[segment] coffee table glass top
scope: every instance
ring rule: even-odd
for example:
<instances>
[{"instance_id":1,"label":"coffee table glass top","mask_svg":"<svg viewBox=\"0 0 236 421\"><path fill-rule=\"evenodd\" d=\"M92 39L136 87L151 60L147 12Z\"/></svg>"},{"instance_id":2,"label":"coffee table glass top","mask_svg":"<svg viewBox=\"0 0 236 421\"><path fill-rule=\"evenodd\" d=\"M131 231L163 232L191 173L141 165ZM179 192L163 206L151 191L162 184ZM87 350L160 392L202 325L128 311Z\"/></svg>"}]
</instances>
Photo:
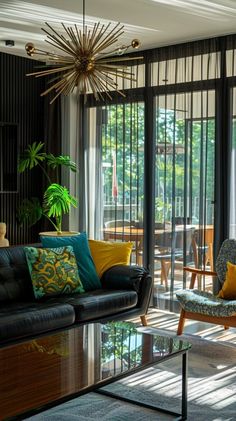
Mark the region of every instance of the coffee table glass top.
<instances>
[{"instance_id":1,"label":"coffee table glass top","mask_svg":"<svg viewBox=\"0 0 236 421\"><path fill-rule=\"evenodd\" d=\"M100 325L101 333L100 353L101 375L105 372L107 376L115 376L121 372L129 371L142 366L155 364L164 359L170 358L170 357L189 349L191 346L188 342L184 342L176 338L171 338L167 336L163 336L152 334L148 334L138 331L134 325L130 323L117 323L109 323L104 325Z\"/></svg>"},{"instance_id":2,"label":"coffee table glass top","mask_svg":"<svg viewBox=\"0 0 236 421\"><path fill-rule=\"evenodd\" d=\"M163 361L176 355L187 352L191 345L176 338L139 332L132 323L120 322L114 322L105 324L89 324L71 328L55 334L51 334L0 349L0 405L3 418L23 413L27 411L40 408L47 404L58 403L63 399L88 392L132 373Z\"/></svg>"}]
</instances>

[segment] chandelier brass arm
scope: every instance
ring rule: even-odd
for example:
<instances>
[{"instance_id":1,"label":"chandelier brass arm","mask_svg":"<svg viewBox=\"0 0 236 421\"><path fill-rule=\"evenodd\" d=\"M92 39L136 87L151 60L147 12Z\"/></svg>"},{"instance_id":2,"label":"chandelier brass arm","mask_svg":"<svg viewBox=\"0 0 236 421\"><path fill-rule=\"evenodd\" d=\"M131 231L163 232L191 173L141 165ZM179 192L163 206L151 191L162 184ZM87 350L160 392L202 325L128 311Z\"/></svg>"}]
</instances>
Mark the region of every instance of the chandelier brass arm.
<instances>
[{"instance_id":1,"label":"chandelier brass arm","mask_svg":"<svg viewBox=\"0 0 236 421\"><path fill-rule=\"evenodd\" d=\"M143 56L133 57L125 57L121 55L131 47L135 49L139 48L140 44L139 40L135 39L129 44L108 51L113 45L117 43L120 37L124 32L124 25L118 23L110 30L111 22L106 25L100 23L96 23L91 31L83 24L83 32L75 25L72 27L66 27L62 22L62 27L66 36L57 32L50 24L46 23L47 29L41 28L47 36L46 42L51 46L58 49L66 55L38 49L31 42L27 43L25 47L27 53L30 57L37 55L46 61L44 69L36 72L27 74L27 76L43 77L47 76L56 75L54 78L49 80L50 87L43 92L41 97L55 90L55 94L50 104L54 102L60 94L69 95L76 87L78 93L86 94L91 91L95 98L104 100L104 95L111 99L110 91L117 91L120 95L125 96L118 88L117 78L125 79L136 82L136 80L132 72L128 70L127 62L137 61L143 59Z\"/></svg>"}]
</instances>

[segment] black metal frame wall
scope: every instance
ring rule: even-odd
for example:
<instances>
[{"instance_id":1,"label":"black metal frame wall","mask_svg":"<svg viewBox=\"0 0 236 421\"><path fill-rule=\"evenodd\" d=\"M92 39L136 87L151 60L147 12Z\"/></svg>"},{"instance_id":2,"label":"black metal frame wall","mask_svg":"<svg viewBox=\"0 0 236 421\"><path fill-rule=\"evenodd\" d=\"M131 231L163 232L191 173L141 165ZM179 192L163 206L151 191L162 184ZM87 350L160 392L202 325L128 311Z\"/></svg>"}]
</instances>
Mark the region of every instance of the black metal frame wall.
<instances>
[{"instance_id":1,"label":"black metal frame wall","mask_svg":"<svg viewBox=\"0 0 236 421\"><path fill-rule=\"evenodd\" d=\"M230 146L230 104L229 87L235 83L235 77L227 78L226 71L226 51L236 47L236 35L229 36L193 42L150 50L144 51L145 79L145 86L125 90L125 99L115 92L112 101L107 100L106 105L111 104L123 104L132 101L144 101L145 107L145 139L144 176L144 194L145 198L144 207L144 247L143 264L153 272L153 252L154 242L153 238L154 222L154 190L155 186L154 173L155 140L154 115L154 97L160 95L176 95L182 93L186 94L191 92L215 90L216 94L215 111L216 109L216 136L215 159L215 191L215 216L214 245L214 254L217 255L221 243L228 236L229 206ZM220 73L219 77L214 77L204 80L193 80L176 83L176 80L169 84L164 84L157 86L152 86L151 77L151 69L152 63L181 58L195 57L207 53L221 54L220 65ZM93 95L88 95L86 102L83 102L82 108L87 109L91 107L100 107L104 105L94 100ZM88 121L83 120L84 127L88 127ZM207 72L209 72L210 63L208 60L207 67ZM201 61L201 74L203 65ZM80 136L84 137L85 133Z\"/></svg>"}]
</instances>

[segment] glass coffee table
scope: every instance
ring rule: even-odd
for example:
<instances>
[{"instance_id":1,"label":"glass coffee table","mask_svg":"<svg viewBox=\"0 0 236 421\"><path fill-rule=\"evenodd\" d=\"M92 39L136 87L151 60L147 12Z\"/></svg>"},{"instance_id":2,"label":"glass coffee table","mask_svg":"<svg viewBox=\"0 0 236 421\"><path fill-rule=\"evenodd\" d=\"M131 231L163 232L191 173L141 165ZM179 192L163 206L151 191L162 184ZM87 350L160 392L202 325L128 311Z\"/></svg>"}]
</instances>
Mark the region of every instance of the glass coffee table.
<instances>
[{"instance_id":1,"label":"glass coffee table","mask_svg":"<svg viewBox=\"0 0 236 421\"><path fill-rule=\"evenodd\" d=\"M89 324L71 328L52 334L48 334L32 340L23 341L17 344L7 346L0 348L0 396L1 420L22 419L89 392L97 392L118 399L167 413L174 416L179 420L187 420L187 355L191 345L176 338L139 332L132 323L120 322L113 322L105 324ZM165 409L134 401L117 395L101 388L113 382L178 356L182 356L182 392L181 413L172 412L171 408Z\"/></svg>"}]
</instances>

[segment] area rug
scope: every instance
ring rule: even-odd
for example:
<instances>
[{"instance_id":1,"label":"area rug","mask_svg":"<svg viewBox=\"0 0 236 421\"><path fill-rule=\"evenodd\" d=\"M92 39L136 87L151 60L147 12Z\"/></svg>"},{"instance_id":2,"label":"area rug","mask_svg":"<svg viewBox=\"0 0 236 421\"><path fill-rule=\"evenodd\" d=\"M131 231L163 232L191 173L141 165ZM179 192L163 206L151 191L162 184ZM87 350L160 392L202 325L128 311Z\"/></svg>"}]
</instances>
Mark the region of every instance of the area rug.
<instances>
[{"instance_id":1,"label":"area rug","mask_svg":"<svg viewBox=\"0 0 236 421\"><path fill-rule=\"evenodd\" d=\"M185 335L184 338L191 342L192 347L189 353L188 400L188 421L236 421L236 347L206 340L193 335ZM111 385L106 389L132 399L166 408L173 411L180 411L181 393L181 361L178 357ZM175 418L129 404L93 393L86 395L29 418L28 421L77 421L93 420L116 421L129 421L170 420ZM159 332L155 328L155 333Z\"/></svg>"}]
</instances>

